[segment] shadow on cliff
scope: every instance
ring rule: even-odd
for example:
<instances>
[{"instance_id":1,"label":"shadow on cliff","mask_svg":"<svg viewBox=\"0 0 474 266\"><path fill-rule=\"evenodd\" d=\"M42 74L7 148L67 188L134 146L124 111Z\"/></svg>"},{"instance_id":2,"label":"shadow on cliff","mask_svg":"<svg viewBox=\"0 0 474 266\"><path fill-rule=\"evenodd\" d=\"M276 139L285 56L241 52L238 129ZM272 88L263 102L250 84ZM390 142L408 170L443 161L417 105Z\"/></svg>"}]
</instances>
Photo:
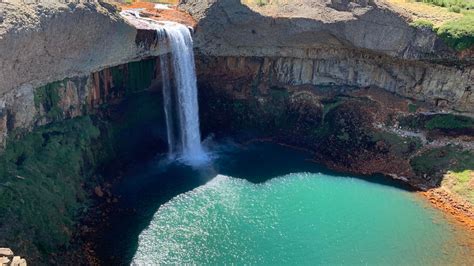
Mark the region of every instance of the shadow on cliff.
<instances>
[{"instance_id":1,"label":"shadow on cliff","mask_svg":"<svg viewBox=\"0 0 474 266\"><path fill-rule=\"evenodd\" d=\"M254 11L237 0L217 0L206 8L205 16L199 20L196 33L203 41L199 48L215 54L224 53L250 53L254 56L262 55L267 50L275 49L274 53L284 56L288 49L312 49L319 48L342 49L360 49L367 53L383 54L403 58L437 57L443 54L452 52L434 32L420 30L410 26L406 19L399 14L387 7L372 3L357 5L351 8L349 1L345 4L326 4L325 8L326 14L315 15L321 18L315 18L297 17L297 14L290 14L295 17L272 17L263 15ZM245 48L256 50L245 51ZM247 57L250 54L239 54Z\"/></svg>"}]
</instances>

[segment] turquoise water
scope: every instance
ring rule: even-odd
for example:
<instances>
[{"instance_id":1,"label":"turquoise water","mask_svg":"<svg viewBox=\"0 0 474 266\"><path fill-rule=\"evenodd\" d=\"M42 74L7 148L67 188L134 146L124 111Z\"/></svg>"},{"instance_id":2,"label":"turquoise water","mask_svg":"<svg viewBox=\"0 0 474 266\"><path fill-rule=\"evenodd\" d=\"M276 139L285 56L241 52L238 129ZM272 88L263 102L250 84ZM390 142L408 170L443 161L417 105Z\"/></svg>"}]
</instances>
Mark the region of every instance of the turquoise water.
<instances>
[{"instance_id":1,"label":"turquoise water","mask_svg":"<svg viewBox=\"0 0 474 266\"><path fill-rule=\"evenodd\" d=\"M473 252L467 245L466 239L472 239L470 233L452 224L438 211L432 208L414 193L392 186L344 175L313 172L295 171L253 182L266 172L271 172L272 167L278 169L284 168L285 154L281 156L272 161L260 160L262 167L259 171L259 159L246 153L247 165L242 157L232 171L222 171L226 174L233 173L240 178L221 175L217 169L214 177L205 184L173 198L160 206L153 216L149 224L138 237L138 245L132 263L142 265L155 263L170 264L192 263L197 264L267 264L384 265L425 265L474 264ZM286 153L289 162L292 154Z\"/></svg>"}]
</instances>

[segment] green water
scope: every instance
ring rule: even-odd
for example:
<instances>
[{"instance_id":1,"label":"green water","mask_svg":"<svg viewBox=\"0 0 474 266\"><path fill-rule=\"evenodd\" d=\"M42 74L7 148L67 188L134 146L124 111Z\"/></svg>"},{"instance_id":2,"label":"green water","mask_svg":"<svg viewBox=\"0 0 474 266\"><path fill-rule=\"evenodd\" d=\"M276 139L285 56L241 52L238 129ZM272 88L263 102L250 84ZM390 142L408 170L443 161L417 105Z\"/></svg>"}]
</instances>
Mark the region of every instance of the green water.
<instances>
[{"instance_id":1,"label":"green water","mask_svg":"<svg viewBox=\"0 0 474 266\"><path fill-rule=\"evenodd\" d=\"M218 175L206 184L178 196L159 207L149 225L138 237L138 248L134 256L132 264L144 265L153 263L172 264L268 264L381 265L425 265L470 264L474 263L472 250L466 246L463 230L449 223L441 213L431 208L416 194L394 187L340 175L301 172L288 174L259 183L253 183L244 179Z\"/></svg>"}]
</instances>

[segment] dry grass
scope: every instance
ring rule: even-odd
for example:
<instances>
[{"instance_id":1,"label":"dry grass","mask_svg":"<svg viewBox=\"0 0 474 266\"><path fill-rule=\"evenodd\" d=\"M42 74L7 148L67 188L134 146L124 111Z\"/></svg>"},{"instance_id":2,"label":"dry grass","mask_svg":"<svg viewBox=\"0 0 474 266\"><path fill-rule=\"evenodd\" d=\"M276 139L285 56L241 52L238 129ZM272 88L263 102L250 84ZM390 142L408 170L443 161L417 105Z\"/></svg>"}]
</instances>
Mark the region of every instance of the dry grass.
<instances>
[{"instance_id":1,"label":"dry grass","mask_svg":"<svg viewBox=\"0 0 474 266\"><path fill-rule=\"evenodd\" d=\"M474 204L474 170L465 170L460 172L450 172L444 176L443 183L442 181L442 186L452 192L458 195L472 204Z\"/></svg>"},{"instance_id":2,"label":"dry grass","mask_svg":"<svg viewBox=\"0 0 474 266\"><path fill-rule=\"evenodd\" d=\"M391 4L398 7L402 8L413 16L413 20L427 20L432 22L436 26L441 26L444 22L455 20L463 17L463 15L459 13L449 12L447 8L440 7L424 3L407 0L386 0Z\"/></svg>"}]
</instances>

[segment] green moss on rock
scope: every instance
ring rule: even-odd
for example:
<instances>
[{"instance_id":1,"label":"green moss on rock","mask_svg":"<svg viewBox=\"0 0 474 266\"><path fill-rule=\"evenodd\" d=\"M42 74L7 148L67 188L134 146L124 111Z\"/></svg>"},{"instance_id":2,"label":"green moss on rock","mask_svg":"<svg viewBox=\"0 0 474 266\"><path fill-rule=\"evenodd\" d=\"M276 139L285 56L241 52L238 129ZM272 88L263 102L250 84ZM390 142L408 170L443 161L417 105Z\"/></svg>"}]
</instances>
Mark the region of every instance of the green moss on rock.
<instances>
[{"instance_id":1,"label":"green moss on rock","mask_svg":"<svg viewBox=\"0 0 474 266\"><path fill-rule=\"evenodd\" d=\"M0 159L0 220L2 240L7 242L0 245L8 245L25 254L33 257L52 252L68 244L74 229L76 216L87 206L83 186L95 169L96 158L90 144L99 137L100 132L89 117L83 117L41 127L19 139L10 138L5 151Z\"/></svg>"},{"instance_id":2,"label":"green moss on rock","mask_svg":"<svg viewBox=\"0 0 474 266\"><path fill-rule=\"evenodd\" d=\"M127 92L133 92L142 91L150 87L152 81L155 77L155 73L156 59L150 59L148 60L144 60L137 62L132 62L127 65L127 77L125 85ZM116 73L115 77L119 76Z\"/></svg>"},{"instance_id":3,"label":"green moss on rock","mask_svg":"<svg viewBox=\"0 0 474 266\"><path fill-rule=\"evenodd\" d=\"M38 108L42 107L45 113L46 117L54 121L56 121L63 118L63 113L58 105L60 101L59 89L65 86L65 81L57 81L59 82L54 82L38 88L34 92L34 99L35 107Z\"/></svg>"}]
</instances>

